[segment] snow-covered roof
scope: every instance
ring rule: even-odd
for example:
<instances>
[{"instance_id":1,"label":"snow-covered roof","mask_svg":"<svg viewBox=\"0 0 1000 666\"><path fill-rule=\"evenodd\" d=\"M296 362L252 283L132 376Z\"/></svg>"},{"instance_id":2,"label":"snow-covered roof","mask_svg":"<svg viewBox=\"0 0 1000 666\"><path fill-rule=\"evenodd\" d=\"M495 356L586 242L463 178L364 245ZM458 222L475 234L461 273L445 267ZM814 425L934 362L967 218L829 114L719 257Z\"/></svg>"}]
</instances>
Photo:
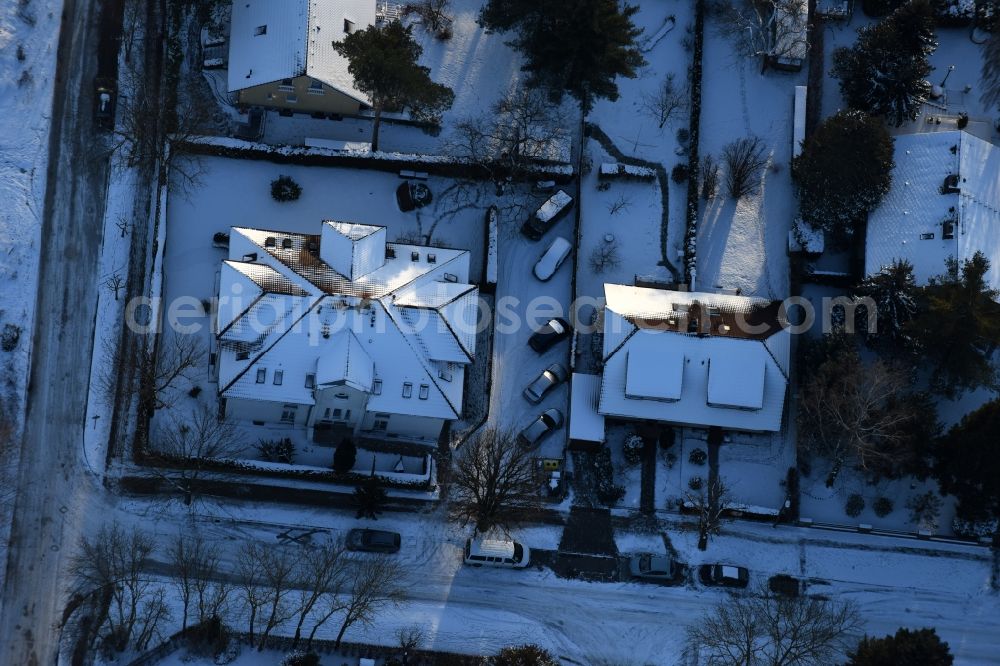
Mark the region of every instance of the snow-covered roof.
<instances>
[{"instance_id":1,"label":"snow-covered roof","mask_svg":"<svg viewBox=\"0 0 1000 666\"><path fill-rule=\"evenodd\" d=\"M960 261L970 259L977 250L983 252L991 262L991 268L985 277L987 284L1000 289L1000 149L987 141L963 131L949 131L900 135L895 138L895 164L892 187L880 206L869 215L866 245L866 274L875 274L898 259L908 260L913 266L917 284L924 284L932 277L945 271L947 258L954 257ZM953 177L946 187L946 178Z\"/></svg>"},{"instance_id":2,"label":"snow-covered roof","mask_svg":"<svg viewBox=\"0 0 1000 666\"><path fill-rule=\"evenodd\" d=\"M599 413L598 409L600 400L601 384L601 376L595 375L573 373L571 377L571 401L569 425L569 439L574 440L593 442L604 442L605 430L604 416Z\"/></svg>"},{"instance_id":3,"label":"snow-covered roof","mask_svg":"<svg viewBox=\"0 0 1000 666\"><path fill-rule=\"evenodd\" d=\"M376 22L376 0L234 0L232 10L228 78L228 87L231 92L305 75L322 82L362 103L369 103L367 96L357 90L348 69L348 62L333 49L333 42L343 40L348 33L344 29L362 30Z\"/></svg>"},{"instance_id":4,"label":"snow-covered roof","mask_svg":"<svg viewBox=\"0 0 1000 666\"><path fill-rule=\"evenodd\" d=\"M790 350L788 329L780 327L774 303L761 299L695 292L682 292L605 284L606 306L604 314L604 363L599 410L605 416L654 420L694 426L712 426L751 431L780 431L787 383ZM697 328L702 334L688 332L683 320L697 302L705 322ZM738 330L743 321L752 331Z\"/></svg>"},{"instance_id":5,"label":"snow-covered roof","mask_svg":"<svg viewBox=\"0 0 1000 666\"><path fill-rule=\"evenodd\" d=\"M220 392L223 396L314 405L314 391L330 386L347 386L369 393L367 410L450 419L461 414L465 366L475 357L477 288L469 283L469 255L467 251L390 243L378 269L353 281L335 271L319 257L330 255L320 247L321 237L233 227L230 236L230 259L224 262L220 280L219 337ZM340 226L336 237L363 240L382 228L370 225ZM337 245L350 254L353 245Z\"/></svg>"}]
</instances>

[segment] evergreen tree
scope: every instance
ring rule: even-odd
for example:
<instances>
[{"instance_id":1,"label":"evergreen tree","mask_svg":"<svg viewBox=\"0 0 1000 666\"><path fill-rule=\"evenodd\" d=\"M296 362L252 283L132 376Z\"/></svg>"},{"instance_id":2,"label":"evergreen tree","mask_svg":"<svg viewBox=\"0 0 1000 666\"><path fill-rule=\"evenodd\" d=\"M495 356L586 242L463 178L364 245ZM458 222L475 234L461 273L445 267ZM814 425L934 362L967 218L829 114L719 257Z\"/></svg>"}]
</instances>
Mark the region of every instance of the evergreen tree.
<instances>
[{"instance_id":1,"label":"evergreen tree","mask_svg":"<svg viewBox=\"0 0 1000 666\"><path fill-rule=\"evenodd\" d=\"M792 174L798 189L800 212L805 221L843 238L851 236L868 212L879 204L890 189L893 164L893 142L883 124L859 111L848 110L839 112L826 120L804 141L802 153L793 161Z\"/></svg>"},{"instance_id":2,"label":"evergreen tree","mask_svg":"<svg viewBox=\"0 0 1000 666\"><path fill-rule=\"evenodd\" d=\"M333 462L333 469L338 474L344 474L351 471L356 461L357 449L353 442L350 438L345 438L337 447L334 453Z\"/></svg>"},{"instance_id":3,"label":"evergreen tree","mask_svg":"<svg viewBox=\"0 0 1000 666\"><path fill-rule=\"evenodd\" d=\"M888 635L882 638L863 637L855 652L849 655L850 660L846 666L951 666L953 659L947 643L940 640L933 628L914 630L900 628L895 635Z\"/></svg>"},{"instance_id":4,"label":"evergreen tree","mask_svg":"<svg viewBox=\"0 0 1000 666\"><path fill-rule=\"evenodd\" d=\"M960 263L954 257L948 260L945 274L932 278L923 291L921 314L914 323L914 335L932 365L931 387L937 392L950 397L982 386L998 387L998 375L990 359L991 353L1000 342L1000 304L996 301L1000 293L986 285L985 278L991 264L984 254L977 252L973 257Z\"/></svg>"},{"instance_id":5,"label":"evergreen tree","mask_svg":"<svg viewBox=\"0 0 1000 666\"><path fill-rule=\"evenodd\" d=\"M414 119L425 121L436 121L442 112L452 105L455 95L449 87L431 81L429 68L417 64L423 49L413 38L411 26L404 27L399 21L393 21L381 27L373 26L347 35L344 40L333 44L334 49L349 61L348 69L358 89L370 97L374 113L372 149L378 150L380 121L384 111L407 108Z\"/></svg>"},{"instance_id":6,"label":"evergreen tree","mask_svg":"<svg viewBox=\"0 0 1000 666\"><path fill-rule=\"evenodd\" d=\"M1000 518L1000 413L1000 400L994 400L967 415L944 436L939 441L936 448L936 462L934 473L943 491L956 496L960 502L958 511L959 517L973 522Z\"/></svg>"},{"instance_id":7,"label":"evergreen tree","mask_svg":"<svg viewBox=\"0 0 1000 666\"><path fill-rule=\"evenodd\" d=\"M481 11L480 23L488 29L516 33L510 44L522 53L525 59L522 69L530 74L529 83L547 88L557 100L566 92L579 101L584 112L588 112L596 99L605 98L612 100L618 99L617 76L636 78L638 68L646 64L634 41L643 31L634 25L632 18L639 8L613 0L489 0Z\"/></svg>"},{"instance_id":8,"label":"evergreen tree","mask_svg":"<svg viewBox=\"0 0 1000 666\"><path fill-rule=\"evenodd\" d=\"M850 107L878 116L884 116L897 127L907 120L914 120L930 92L930 85L927 79L931 69L927 56L937 48L932 10L928 0L913 0L898 8L888 17L879 23L861 28L855 45L851 48L841 47L834 51L832 75L840 79L841 92Z\"/></svg>"},{"instance_id":9,"label":"evergreen tree","mask_svg":"<svg viewBox=\"0 0 1000 666\"><path fill-rule=\"evenodd\" d=\"M913 344L909 329L910 323L916 318L918 310L918 294L912 264L905 260L897 260L891 265L868 277L854 289L855 298L870 298L874 305L873 312L867 312L868 318L867 336L869 343L891 352L912 350Z\"/></svg>"}]
</instances>

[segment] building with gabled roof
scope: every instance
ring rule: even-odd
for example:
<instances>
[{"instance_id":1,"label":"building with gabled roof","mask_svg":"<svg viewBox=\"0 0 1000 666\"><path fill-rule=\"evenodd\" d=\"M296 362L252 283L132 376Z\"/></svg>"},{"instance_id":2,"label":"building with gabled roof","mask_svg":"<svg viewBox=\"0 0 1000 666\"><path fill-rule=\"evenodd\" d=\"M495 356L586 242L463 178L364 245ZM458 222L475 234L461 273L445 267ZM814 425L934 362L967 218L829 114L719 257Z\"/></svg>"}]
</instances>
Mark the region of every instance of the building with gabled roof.
<instances>
[{"instance_id":1,"label":"building with gabled roof","mask_svg":"<svg viewBox=\"0 0 1000 666\"><path fill-rule=\"evenodd\" d=\"M985 278L987 285L1000 290L1000 150L991 143L962 130L899 135L895 137L895 164L891 189L880 205L869 214L866 241L865 271L868 275L877 273L897 260L906 260L912 264L917 285L926 284L931 277L945 273L947 259L969 260L978 250L990 260L991 267Z\"/></svg>"},{"instance_id":2,"label":"building with gabled roof","mask_svg":"<svg viewBox=\"0 0 1000 666\"><path fill-rule=\"evenodd\" d=\"M461 417L465 368L475 359L478 289L469 282L469 251L386 242L386 227L326 220L316 235L233 227L230 233L229 258L221 263L216 326L219 392L226 418L310 428L318 439L329 433L393 437L435 444L444 422Z\"/></svg>"},{"instance_id":3,"label":"building with gabled roof","mask_svg":"<svg viewBox=\"0 0 1000 666\"><path fill-rule=\"evenodd\" d=\"M354 31L363 30L376 22L376 0L234 0L232 8L228 66L228 89L242 105L267 107L311 113L355 114L369 105L369 98L357 89L348 70L348 60L334 51L333 44Z\"/></svg>"},{"instance_id":4,"label":"building with gabled roof","mask_svg":"<svg viewBox=\"0 0 1000 666\"><path fill-rule=\"evenodd\" d=\"M780 321L780 302L748 297L694 292L683 292L605 283L605 306L603 312L603 368L596 412L603 417L661 422L692 427L711 427L754 432L775 432L781 429L789 374L790 334ZM581 418L590 423L594 414L572 412L571 419Z\"/></svg>"}]
</instances>

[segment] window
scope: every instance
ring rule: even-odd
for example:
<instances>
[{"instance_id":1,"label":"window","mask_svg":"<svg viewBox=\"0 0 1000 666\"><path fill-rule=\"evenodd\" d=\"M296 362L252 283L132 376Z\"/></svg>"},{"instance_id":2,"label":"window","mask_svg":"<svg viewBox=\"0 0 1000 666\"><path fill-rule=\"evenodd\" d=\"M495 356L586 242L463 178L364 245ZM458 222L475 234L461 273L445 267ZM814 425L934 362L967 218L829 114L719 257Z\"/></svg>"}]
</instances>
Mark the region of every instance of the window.
<instances>
[{"instance_id":1,"label":"window","mask_svg":"<svg viewBox=\"0 0 1000 666\"><path fill-rule=\"evenodd\" d=\"M421 384L419 388L419 392L418 397L422 400L427 400L429 395L429 385Z\"/></svg>"},{"instance_id":2,"label":"window","mask_svg":"<svg viewBox=\"0 0 1000 666\"><path fill-rule=\"evenodd\" d=\"M373 431L386 432L388 424L388 420L375 418L373 425Z\"/></svg>"},{"instance_id":3,"label":"window","mask_svg":"<svg viewBox=\"0 0 1000 666\"><path fill-rule=\"evenodd\" d=\"M355 23L349 19L345 18L343 24L343 29L344 33L349 34L353 33L355 27Z\"/></svg>"},{"instance_id":4,"label":"window","mask_svg":"<svg viewBox=\"0 0 1000 666\"><path fill-rule=\"evenodd\" d=\"M293 90L294 88L293 80L289 78L290 79L283 79L279 85L279 89L284 90Z\"/></svg>"},{"instance_id":5,"label":"window","mask_svg":"<svg viewBox=\"0 0 1000 666\"><path fill-rule=\"evenodd\" d=\"M341 419L342 417L342 411L343 410L338 408L333 410L333 418L336 419Z\"/></svg>"},{"instance_id":6,"label":"window","mask_svg":"<svg viewBox=\"0 0 1000 666\"><path fill-rule=\"evenodd\" d=\"M428 253L430 254L427 254L427 262L430 264L435 264L436 262L436 254L432 253Z\"/></svg>"},{"instance_id":7,"label":"window","mask_svg":"<svg viewBox=\"0 0 1000 666\"><path fill-rule=\"evenodd\" d=\"M419 261L419 252L415 251L411 251L411 262L415 262Z\"/></svg>"},{"instance_id":8,"label":"window","mask_svg":"<svg viewBox=\"0 0 1000 666\"><path fill-rule=\"evenodd\" d=\"M329 419L331 415L331 409L329 408L325 408L324 413L324 419Z\"/></svg>"},{"instance_id":9,"label":"window","mask_svg":"<svg viewBox=\"0 0 1000 666\"><path fill-rule=\"evenodd\" d=\"M412 398L412 390L413 386L411 382L407 382L403 384L402 395L403 398Z\"/></svg>"},{"instance_id":10,"label":"window","mask_svg":"<svg viewBox=\"0 0 1000 666\"><path fill-rule=\"evenodd\" d=\"M261 384L265 383L266 379L266 368L259 368L256 373L256 383Z\"/></svg>"},{"instance_id":11,"label":"window","mask_svg":"<svg viewBox=\"0 0 1000 666\"><path fill-rule=\"evenodd\" d=\"M273 375L273 384L278 386L282 385L283 381L283 370L276 370Z\"/></svg>"},{"instance_id":12,"label":"window","mask_svg":"<svg viewBox=\"0 0 1000 666\"><path fill-rule=\"evenodd\" d=\"M269 236L265 238L265 242L264 244L266 248L271 248L275 247L276 243L276 239L272 236Z\"/></svg>"},{"instance_id":13,"label":"window","mask_svg":"<svg viewBox=\"0 0 1000 666\"><path fill-rule=\"evenodd\" d=\"M308 91L311 94L317 95L316 94L320 95L324 94L323 83L314 79L311 82Z\"/></svg>"},{"instance_id":14,"label":"window","mask_svg":"<svg viewBox=\"0 0 1000 666\"><path fill-rule=\"evenodd\" d=\"M452 373L446 370L440 370L439 373L439 378L445 381L449 382L453 381L453 377Z\"/></svg>"},{"instance_id":15,"label":"window","mask_svg":"<svg viewBox=\"0 0 1000 666\"><path fill-rule=\"evenodd\" d=\"M292 104L297 103L297 95L290 93L286 95L286 102Z\"/></svg>"},{"instance_id":16,"label":"window","mask_svg":"<svg viewBox=\"0 0 1000 666\"><path fill-rule=\"evenodd\" d=\"M284 238L282 241L282 248L285 249L291 249L292 247L292 240L289 238Z\"/></svg>"},{"instance_id":17,"label":"window","mask_svg":"<svg viewBox=\"0 0 1000 666\"><path fill-rule=\"evenodd\" d=\"M266 35L267 31L267 24L264 25L256 26L254 34L256 36L261 36Z\"/></svg>"},{"instance_id":18,"label":"window","mask_svg":"<svg viewBox=\"0 0 1000 666\"><path fill-rule=\"evenodd\" d=\"M243 361L248 360L249 356L249 353L244 351L245 352L238 352L236 355L236 360L239 361Z\"/></svg>"},{"instance_id":19,"label":"window","mask_svg":"<svg viewBox=\"0 0 1000 666\"><path fill-rule=\"evenodd\" d=\"M294 423L295 419L297 413L298 405L290 404L283 405L283 409L281 417L281 421L287 423Z\"/></svg>"},{"instance_id":20,"label":"window","mask_svg":"<svg viewBox=\"0 0 1000 666\"><path fill-rule=\"evenodd\" d=\"M386 259L395 258L396 256L395 248L387 246L385 252Z\"/></svg>"},{"instance_id":21,"label":"window","mask_svg":"<svg viewBox=\"0 0 1000 666\"><path fill-rule=\"evenodd\" d=\"M375 379L373 383L372 394L375 395L381 395L382 391L382 379Z\"/></svg>"},{"instance_id":22,"label":"window","mask_svg":"<svg viewBox=\"0 0 1000 666\"><path fill-rule=\"evenodd\" d=\"M307 374L305 378L305 388L311 389L315 387L315 374Z\"/></svg>"}]
</instances>

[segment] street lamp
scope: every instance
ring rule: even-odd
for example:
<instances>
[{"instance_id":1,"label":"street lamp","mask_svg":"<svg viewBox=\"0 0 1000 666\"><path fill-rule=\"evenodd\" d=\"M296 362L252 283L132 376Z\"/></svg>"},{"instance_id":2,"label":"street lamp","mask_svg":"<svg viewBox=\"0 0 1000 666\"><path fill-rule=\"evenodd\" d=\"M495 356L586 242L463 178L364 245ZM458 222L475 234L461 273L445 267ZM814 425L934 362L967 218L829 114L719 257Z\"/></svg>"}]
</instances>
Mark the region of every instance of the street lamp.
<instances>
[{"instance_id":1,"label":"street lamp","mask_svg":"<svg viewBox=\"0 0 1000 666\"><path fill-rule=\"evenodd\" d=\"M950 65L946 74L941 84L940 84L942 88L944 87L948 78L952 72L955 68L955 65Z\"/></svg>"}]
</instances>

